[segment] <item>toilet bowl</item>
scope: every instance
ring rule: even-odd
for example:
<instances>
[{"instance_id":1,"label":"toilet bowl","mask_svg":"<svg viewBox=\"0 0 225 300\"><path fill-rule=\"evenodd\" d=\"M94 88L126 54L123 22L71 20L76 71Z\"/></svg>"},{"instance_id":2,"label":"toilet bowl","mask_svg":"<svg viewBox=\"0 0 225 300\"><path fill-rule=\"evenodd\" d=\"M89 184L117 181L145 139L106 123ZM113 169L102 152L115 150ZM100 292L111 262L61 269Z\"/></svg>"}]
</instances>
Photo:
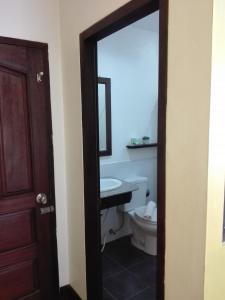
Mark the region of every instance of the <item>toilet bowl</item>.
<instances>
[{"instance_id":1,"label":"toilet bowl","mask_svg":"<svg viewBox=\"0 0 225 300\"><path fill-rule=\"evenodd\" d=\"M131 178L125 179L125 181L138 185L139 189L132 193L132 198L130 203L120 206L120 210L124 213L128 214L130 220L130 224L132 235L131 241L134 246L139 249L150 255L157 255L157 222L151 222L151 220L144 217L146 209L146 201L147 183L148 179L145 177L136 176Z\"/></svg>"},{"instance_id":2,"label":"toilet bowl","mask_svg":"<svg viewBox=\"0 0 225 300\"><path fill-rule=\"evenodd\" d=\"M142 207L137 208L134 210L128 212L128 214L130 218L130 223L132 232L132 236L131 241L134 246L139 249L150 255L157 255L157 224L156 222L152 222L144 217L145 209L146 211L146 206L142 206Z\"/></svg>"}]
</instances>

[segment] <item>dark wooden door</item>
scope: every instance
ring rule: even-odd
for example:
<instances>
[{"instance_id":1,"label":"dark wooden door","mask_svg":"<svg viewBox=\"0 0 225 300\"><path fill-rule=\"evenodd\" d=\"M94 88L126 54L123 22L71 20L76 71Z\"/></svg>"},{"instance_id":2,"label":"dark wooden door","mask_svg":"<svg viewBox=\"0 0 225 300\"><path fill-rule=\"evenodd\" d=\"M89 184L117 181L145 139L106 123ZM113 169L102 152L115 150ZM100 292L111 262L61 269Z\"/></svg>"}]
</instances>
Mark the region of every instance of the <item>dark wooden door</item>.
<instances>
[{"instance_id":1,"label":"dark wooden door","mask_svg":"<svg viewBox=\"0 0 225 300\"><path fill-rule=\"evenodd\" d=\"M24 299L22 300L52 300L56 299L58 283L56 251L56 236L55 223L52 151L51 134L51 123L47 48L45 44L35 43L4 38L0 38L0 300ZM46 199L44 196L37 198L39 193L46 194Z\"/></svg>"}]
</instances>

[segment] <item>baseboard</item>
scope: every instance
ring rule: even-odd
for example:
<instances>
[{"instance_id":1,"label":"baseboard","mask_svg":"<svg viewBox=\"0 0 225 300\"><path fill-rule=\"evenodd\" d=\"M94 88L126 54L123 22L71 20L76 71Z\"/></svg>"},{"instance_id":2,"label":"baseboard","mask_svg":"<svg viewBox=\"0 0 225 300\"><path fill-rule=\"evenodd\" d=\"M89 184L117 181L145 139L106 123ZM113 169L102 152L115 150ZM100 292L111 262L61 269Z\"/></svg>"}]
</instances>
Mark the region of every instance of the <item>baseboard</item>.
<instances>
[{"instance_id":1,"label":"baseboard","mask_svg":"<svg viewBox=\"0 0 225 300\"><path fill-rule=\"evenodd\" d=\"M60 300L82 300L75 291L70 285L67 285L60 288Z\"/></svg>"}]
</instances>

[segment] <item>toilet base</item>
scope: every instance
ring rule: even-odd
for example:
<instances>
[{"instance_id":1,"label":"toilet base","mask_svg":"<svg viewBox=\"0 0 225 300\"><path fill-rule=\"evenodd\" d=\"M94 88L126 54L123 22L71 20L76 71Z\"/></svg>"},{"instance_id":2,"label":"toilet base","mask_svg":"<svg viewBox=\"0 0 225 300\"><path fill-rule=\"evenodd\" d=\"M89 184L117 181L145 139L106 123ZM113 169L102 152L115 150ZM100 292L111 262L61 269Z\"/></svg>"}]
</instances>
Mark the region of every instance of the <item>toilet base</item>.
<instances>
[{"instance_id":1,"label":"toilet base","mask_svg":"<svg viewBox=\"0 0 225 300\"><path fill-rule=\"evenodd\" d=\"M150 242L146 242L146 239L145 241L138 239L138 240L133 237L135 236L132 236L131 241L132 245L137 248L141 250L150 255L155 256L157 255L157 243L156 238L152 238Z\"/></svg>"},{"instance_id":2,"label":"toilet base","mask_svg":"<svg viewBox=\"0 0 225 300\"><path fill-rule=\"evenodd\" d=\"M144 231L141 229L135 224L131 224L133 235L132 233L131 241L132 245L137 248L141 250L150 255L156 256L157 254L157 235L155 231L155 233L151 233Z\"/></svg>"}]
</instances>

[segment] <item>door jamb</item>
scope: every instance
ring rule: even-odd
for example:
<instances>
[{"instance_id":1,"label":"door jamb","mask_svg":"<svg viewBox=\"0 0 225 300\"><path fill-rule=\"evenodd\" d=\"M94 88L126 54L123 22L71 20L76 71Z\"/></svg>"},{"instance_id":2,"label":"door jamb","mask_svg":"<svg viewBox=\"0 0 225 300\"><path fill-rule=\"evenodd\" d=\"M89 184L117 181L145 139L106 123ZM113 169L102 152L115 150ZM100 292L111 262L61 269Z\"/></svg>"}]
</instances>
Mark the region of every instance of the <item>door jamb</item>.
<instances>
[{"instance_id":1,"label":"door jamb","mask_svg":"<svg viewBox=\"0 0 225 300\"><path fill-rule=\"evenodd\" d=\"M158 218L157 253L157 300L164 300L165 247L165 199L166 179L165 175L166 167L166 115L167 93L167 75L168 31L168 0L132 0L80 34L80 48L82 107L83 143L84 183L85 221L86 261L87 300L97 300L102 299L102 275L101 268L100 209L99 173L98 140L98 117L97 84L97 41L125 27L159 9L160 15L159 44L159 84L158 117L158 156L157 163L158 173L157 178Z\"/></svg>"}]
</instances>

